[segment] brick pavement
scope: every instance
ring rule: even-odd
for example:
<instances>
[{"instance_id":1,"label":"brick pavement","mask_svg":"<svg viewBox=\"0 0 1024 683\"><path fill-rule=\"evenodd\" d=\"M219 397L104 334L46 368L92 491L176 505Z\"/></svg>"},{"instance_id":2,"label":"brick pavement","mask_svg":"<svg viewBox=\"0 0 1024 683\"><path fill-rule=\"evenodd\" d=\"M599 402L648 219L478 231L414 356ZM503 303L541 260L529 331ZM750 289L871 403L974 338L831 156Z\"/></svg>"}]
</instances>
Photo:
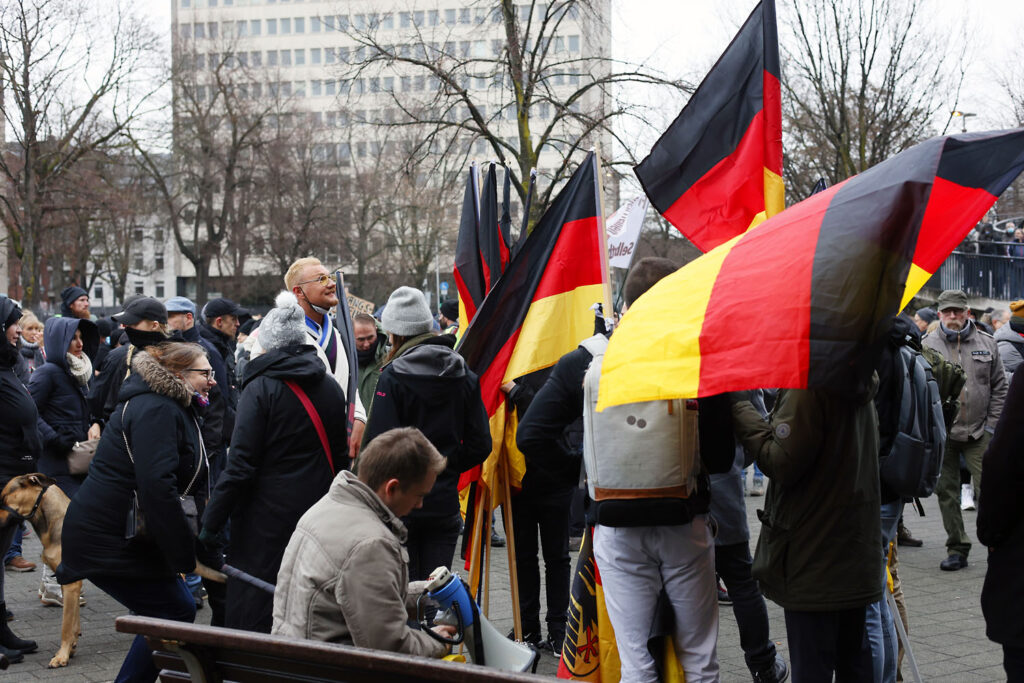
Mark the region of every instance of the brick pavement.
<instances>
[{"instance_id":1,"label":"brick pavement","mask_svg":"<svg viewBox=\"0 0 1024 683\"><path fill-rule=\"evenodd\" d=\"M926 542L922 549L903 548L900 552L901 570L910 613L912 641L924 681L1003 681L1001 648L985 638L979 599L985 568L984 554L975 549L969 568L953 573L940 572L937 564L945 557L943 529L934 497L925 502L927 517L919 518L908 508L906 516L910 529ZM89 604L82 608L83 632L76 655L67 669L49 670L45 666L59 645L60 609L41 605L36 595L39 570L26 574L6 573L8 606L17 614L12 625L19 635L39 641L40 651L0 675L4 680L21 681L53 680L71 683L112 680L129 645L129 638L113 631L113 618L127 612L95 587L87 584L85 594ZM749 681L731 609L725 607L721 613L719 652L723 681ZM512 622L504 552L499 551L492 570L491 615L498 630L510 631ZM784 623L781 609L769 602L768 609L772 635L782 653L787 656ZM748 498L748 515L755 540L758 526L754 511L763 498ZM34 561L39 556L40 546L34 535L26 539L25 555ZM538 672L553 677L558 661L543 655ZM964 519L972 537L976 513L967 512ZM209 608L199 611L198 621L209 623Z\"/></svg>"}]
</instances>

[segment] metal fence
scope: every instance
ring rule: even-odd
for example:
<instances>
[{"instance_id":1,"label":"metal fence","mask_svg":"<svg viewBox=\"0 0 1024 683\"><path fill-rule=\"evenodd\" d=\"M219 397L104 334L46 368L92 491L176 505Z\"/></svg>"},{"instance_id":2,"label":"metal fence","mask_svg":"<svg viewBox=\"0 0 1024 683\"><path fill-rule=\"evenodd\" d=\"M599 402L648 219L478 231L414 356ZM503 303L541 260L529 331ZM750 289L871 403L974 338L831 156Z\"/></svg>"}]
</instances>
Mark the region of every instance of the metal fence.
<instances>
[{"instance_id":1,"label":"metal fence","mask_svg":"<svg viewBox=\"0 0 1024 683\"><path fill-rule=\"evenodd\" d=\"M954 251L929 281L927 286L937 289L961 289L970 296L1010 301L1024 298L1024 258L999 255L991 255Z\"/></svg>"}]
</instances>

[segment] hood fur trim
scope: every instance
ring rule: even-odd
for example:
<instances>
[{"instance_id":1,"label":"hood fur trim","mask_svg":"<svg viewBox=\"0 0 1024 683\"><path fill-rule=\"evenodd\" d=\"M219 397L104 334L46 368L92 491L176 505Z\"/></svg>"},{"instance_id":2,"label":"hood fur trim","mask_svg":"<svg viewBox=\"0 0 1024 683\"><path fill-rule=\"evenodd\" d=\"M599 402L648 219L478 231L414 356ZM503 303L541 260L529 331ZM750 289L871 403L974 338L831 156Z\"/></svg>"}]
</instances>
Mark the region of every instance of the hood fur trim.
<instances>
[{"instance_id":1,"label":"hood fur trim","mask_svg":"<svg viewBox=\"0 0 1024 683\"><path fill-rule=\"evenodd\" d=\"M184 382L157 362L152 356L144 351L136 350L132 362L132 371L140 376L155 393L163 395L173 399L186 407L190 406L191 398L191 392Z\"/></svg>"}]
</instances>

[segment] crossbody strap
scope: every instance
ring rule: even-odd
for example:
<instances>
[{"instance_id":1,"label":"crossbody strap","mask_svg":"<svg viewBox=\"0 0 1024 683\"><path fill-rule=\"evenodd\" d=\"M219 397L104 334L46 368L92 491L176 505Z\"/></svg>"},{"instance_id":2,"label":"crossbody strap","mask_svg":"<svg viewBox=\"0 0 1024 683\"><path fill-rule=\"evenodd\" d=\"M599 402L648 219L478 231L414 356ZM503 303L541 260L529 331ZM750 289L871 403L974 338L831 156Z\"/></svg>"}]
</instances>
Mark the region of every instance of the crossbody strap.
<instances>
[{"instance_id":1,"label":"crossbody strap","mask_svg":"<svg viewBox=\"0 0 1024 683\"><path fill-rule=\"evenodd\" d=\"M298 398L304 407L314 426L325 452L332 474L336 471L334 466L333 459L325 428L319 415L308 396L297 383L291 380L285 380L285 383Z\"/></svg>"}]
</instances>

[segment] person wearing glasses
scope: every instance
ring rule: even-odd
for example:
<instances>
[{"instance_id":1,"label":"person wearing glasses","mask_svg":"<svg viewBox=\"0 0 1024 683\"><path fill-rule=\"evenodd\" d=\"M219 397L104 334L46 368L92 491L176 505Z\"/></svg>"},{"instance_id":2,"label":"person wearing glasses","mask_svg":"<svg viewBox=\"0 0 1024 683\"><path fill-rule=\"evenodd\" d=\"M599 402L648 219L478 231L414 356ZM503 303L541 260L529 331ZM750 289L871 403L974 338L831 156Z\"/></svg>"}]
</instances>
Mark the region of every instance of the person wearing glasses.
<instances>
[{"instance_id":1,"label":"person wearing glasses","mask_svg":"<svg viewBox=\"0 0 1024 683\"><path fill-rule=\"evenodd\" d=\"M242 384L236 424L226 468L220 476L204 515L200 539L204 545L216 544L230 519L230 539L227 545L227 563L272 584L276 582L286 546L301 516L327 492L336 474L348 467L346 418L348 409L343 391L320 360L317 347L306 331L305 314L290 292L282 292L275 307L262 320ZM242 581L228 578L225 626L269 634L273 621L273 595Z\"/></svg>"},{"instance_id":2,"label":"person wearing glasses","mask_svg":"<svg viewBox=\"0 0 1024 683\"><path fill-rule=\"evenodd\" d=\"M324 353L327 367L344 391L348 391L349 371L358 372L358 368L350 369L344 345L330 315L330 309L338 305L339 301L334 280L324 265L315 257L298 258L289 268L284 279L286 288L293 293L304 313L308 333ZM356 458L365 428L366 413L362 402L357 392L354 397L345 397L355 402L355 421L349 443L349 454L352 459Z\"/></svg>"},{"instance_id":3,"label":"person wearing glasses","mask_svg":"<svg viewBox=\"0 0 1024 683\"><path fill-rule=\"evenodd\" d=\"M86 578L136 615L192 622L197 611L193 598L180 574L195 570L195 539L180 498L207 490L208 464L198 423L199 412L217 381L204 349L199 344L170 342L151 346L134 354L130 375L121 387L119 401L102 435L87 478L67 509L62 529L62 562L57 575L66 583ZM145 638L140 635L133 641L116 680L120 681L155 681L158 673Z\"/></svg>"}]
</instances>

